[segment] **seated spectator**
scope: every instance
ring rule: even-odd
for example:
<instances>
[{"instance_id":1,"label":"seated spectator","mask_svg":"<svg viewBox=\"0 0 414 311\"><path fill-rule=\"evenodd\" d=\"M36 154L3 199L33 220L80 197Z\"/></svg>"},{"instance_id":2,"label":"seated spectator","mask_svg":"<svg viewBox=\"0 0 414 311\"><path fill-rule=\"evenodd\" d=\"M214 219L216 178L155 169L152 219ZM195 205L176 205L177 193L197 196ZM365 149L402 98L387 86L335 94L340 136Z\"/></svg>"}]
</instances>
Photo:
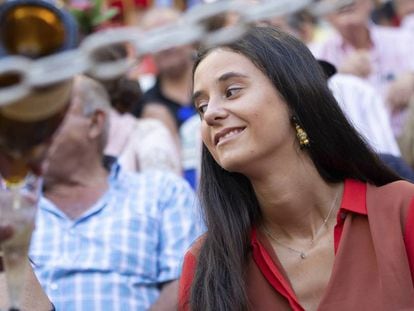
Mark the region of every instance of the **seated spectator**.
<instances>
[{"instance_id":1,"label":"seated spectator","mask_svg":"<svg viewBox=\"0 0 414 311\"><path fill-rule=\"evenodd\" d=\"M379 157L389 168L393 170L399 175L410 182L414 182L414 171L406 162L402 157L397 143L392 133L390 123L382 100L370 85L361 79L355 76L338 73L333 65L325 61L319 61L328 80L328 84L344 114L370 146L377 153Z\"/></svg>"},{"instance_id":2,"label":"seated spectator","mask_svg":"<svg viewBox=\"0 0 414 311\"><path fill-rule=\"evenodd\" d=\"M156 171L137 173L131 173L116 169L108 172L103 165L102 158L107 138L108 124L105 90L101 85L85 77L76 77L74 85L71 104L64 123L52 144L46 160L44 180L44 193L41 199L30 251L34 269L44 289L58 310L176 310L177 280L180 274L182 255L199 233L196 214L197 201L189 185L175 175Z\"/></svg>"},{"instance_id":3,"label":"seated spectator","mask_svg":"<svg viewBox=\"0 0 414 311\"><path fill-rule=\"evenodd\" d=\"M131 103L138 103L141 96L140 87L138 81L124 77L113 81L110 83L105 83L110 99L112 107L109 111L109 117L110 121L108 142L104 154L118 157L118 161L124 169L131 171L142 171L150 169L168 170L181 176L182 172L180 160L179 149L168 129L158 119L144 118L136 118L130 113L130 107Z\"/></svg>"},{"instance_id":4,"label":"seated spectator","mask_svg":"<svg viewBox=\"0 0 414 311\"><path fill-rule=\"evenodd\" d=\"M390 112L391 124L394 135L398 137L402 128L405 109L408 103L408 98L414 91L414 63L413 59L414 47L412 43L414 37L412 33L396 28L379 26L372 23L370 17L373 6L373 0L357 0L330 13L326 17L337 32L324 42L321 47L314 49L315 57L326 60L332 63L337 67L339 72L356 75L368 81L383 98ZM331 0L322 0L328 2Z\"/></svg>"},{"instance_id":5,"label":"seated spectator","mask_svg":"<svg viewBox=\"0 0 414 311\"><path fill-rule=\"evenodd\" d=\"M143 171L149 169L158 169L171 171L179 175L183 174L182 173L178 143L163 123L154 118L136 118L131 114L132 110L141 110L140 100L142 96L142 92L138 81L125 76L109 80L100 81L105 88L108 94L111 107L109 110L109 132L108 141L104 153L108 155L117 157L119 162L124 169L131 171ZM121 45L115 45L108 48L102 49L94 56L101 61L114 61L127 57L127 51L125 46Z\"/></svg>"},{"instance_id":6,"label":"seated spectator","mask_svg":"<svg viewBox=\"0 0 414 311\"><path fill-rule=\"evenodd\" d=\"M137 111L133 112L137 116L156 118L160 119L179 141L179 129L183 122L196 113L192 104L191 97L191 72L193 63L194 47L187 45L170 48L153 54L153 59L157 69L157 73L155 85L144 93L141 102L143 105L142 114ZM139 25L144 30L150 30L158 27L176 22L180 17L180 12L171 8L163 7L156 7L149 10L145 13L140 21Z\"/></svg>"},{"instance_id":7,"label":"seated spectator","mask_svg":"<svg viewBox=\"0 0 414 311\"><path fill-rule=\"evenodd\" d=\"M400 151L397 143L392 131L387 111L382 99L368 83L360 78L352 75L338 73L329 78L328 84L334 95L339 105L348 119L376 152L381 153L391 154L395 156L400 156Z\"/></svg>"}]
</instances>

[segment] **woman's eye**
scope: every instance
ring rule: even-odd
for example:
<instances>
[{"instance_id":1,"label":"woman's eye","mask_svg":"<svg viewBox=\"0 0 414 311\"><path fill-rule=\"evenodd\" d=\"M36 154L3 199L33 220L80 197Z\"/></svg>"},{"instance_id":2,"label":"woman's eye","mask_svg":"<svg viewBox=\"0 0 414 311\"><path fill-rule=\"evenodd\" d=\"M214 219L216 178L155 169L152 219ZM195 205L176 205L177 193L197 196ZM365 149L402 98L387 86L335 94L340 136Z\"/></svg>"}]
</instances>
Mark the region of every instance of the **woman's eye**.
<instances>
[{"instance_id":1,"label":"woman's eye","mask_svg":"<svg viewBox=\"0 0 414 311\"><path fill-rule=\"evenodd\" d=\"M234 87L232 88L228 88L225 92L225 97L228 98L229 98L237 94L237 92L241 90L241 88L237 87L238 88Z\"/></svg>"},{"instance_id":2,"label":"woman's eye","mask_svg":"<svg viewBox=\"0 0 414 311\"><path fill-rule=\"evenodd\" d=\"M199 105L197 109L200 115L204 114L207 109L207 104L202 104L200 105Z\"/></svg>"},{"instance_id":3,"label":"woman's eye","mask_svg":"<svg viewBox=\"0 0 414 311\"><path fill-rule=\"evenodd\" d=\"M199 115L201 116L206 112L208 105L208 101L205 99L200 99L196 101L195 104L196 109Z\"/></svg>"}]
</instances>

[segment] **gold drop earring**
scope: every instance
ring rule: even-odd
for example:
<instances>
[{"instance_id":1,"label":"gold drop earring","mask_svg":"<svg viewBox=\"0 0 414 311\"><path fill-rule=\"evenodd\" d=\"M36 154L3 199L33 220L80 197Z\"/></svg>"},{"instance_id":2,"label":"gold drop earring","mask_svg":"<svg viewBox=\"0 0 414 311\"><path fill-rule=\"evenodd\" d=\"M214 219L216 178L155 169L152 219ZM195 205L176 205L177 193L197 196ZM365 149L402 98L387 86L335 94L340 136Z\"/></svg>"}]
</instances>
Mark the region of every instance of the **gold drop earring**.
<instances>
[{"instance_id":1,"label":"gold drop earring","mask_svg":"<svg viewBox=\"0 0 414 311\"><path fill-rule=\"evenodd\" d=\"M305 131L300 125L296 117L292 116L292 121L295 127L296 133L296 135L299 141L300 148L303 149L307 147L309 147L310 143L307 133Z\"/></svg>"}]
</instances>

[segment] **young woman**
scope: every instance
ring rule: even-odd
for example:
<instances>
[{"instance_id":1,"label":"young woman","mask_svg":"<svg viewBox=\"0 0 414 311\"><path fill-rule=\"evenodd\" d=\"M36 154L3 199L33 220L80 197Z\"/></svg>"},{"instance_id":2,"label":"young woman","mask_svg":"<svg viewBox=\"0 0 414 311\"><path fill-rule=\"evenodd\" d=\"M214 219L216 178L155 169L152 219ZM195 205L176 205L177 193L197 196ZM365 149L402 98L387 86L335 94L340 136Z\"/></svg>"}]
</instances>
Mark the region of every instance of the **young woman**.
<instances>
[{"instance_id":1,"label":"young woman","mask_svg":"<svg viewBox=\"0 0 414 311\"><path fill-rule=\"evenodd\" d=\"M383 165L346 120L327 86L319 65L305 46L293 37L272 28L254 28L239 41L202 52L195 65L193 99L202 120L203 153L200 192L208 231L186 254L180 286L180 310L408 310L414 308L413 272L414 268L414 186L401 179Z\"/></svg>"}]
</instances>

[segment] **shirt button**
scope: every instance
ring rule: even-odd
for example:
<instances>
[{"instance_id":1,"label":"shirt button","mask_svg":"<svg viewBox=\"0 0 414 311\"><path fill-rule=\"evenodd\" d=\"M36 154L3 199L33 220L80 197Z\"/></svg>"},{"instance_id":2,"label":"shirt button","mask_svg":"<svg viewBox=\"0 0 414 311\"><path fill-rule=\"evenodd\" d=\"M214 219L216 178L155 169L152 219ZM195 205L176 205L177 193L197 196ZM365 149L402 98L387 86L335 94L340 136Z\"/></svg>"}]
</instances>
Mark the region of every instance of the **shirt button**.
<instances>
[{"instance_id":1,"label":"shirt button","mask_svg":"<svg viewBox=\"0 0 414 311\"><path fill-rule=\"evenodd\" d=\"M52 283L50 286L51 290L57 290L58 289L58 285L56 283Z\"/></svg>"},{"instance_id":2,"label":"shirt button","mask_svg":"<svg viewBox=\"0 0 414 311\"><path fill-rule=\"evenodd\" d=\"M341 212L340 215L341 219L344 220L345 219L347 214L345 212Z\"/></svg>"}]
</instances>

